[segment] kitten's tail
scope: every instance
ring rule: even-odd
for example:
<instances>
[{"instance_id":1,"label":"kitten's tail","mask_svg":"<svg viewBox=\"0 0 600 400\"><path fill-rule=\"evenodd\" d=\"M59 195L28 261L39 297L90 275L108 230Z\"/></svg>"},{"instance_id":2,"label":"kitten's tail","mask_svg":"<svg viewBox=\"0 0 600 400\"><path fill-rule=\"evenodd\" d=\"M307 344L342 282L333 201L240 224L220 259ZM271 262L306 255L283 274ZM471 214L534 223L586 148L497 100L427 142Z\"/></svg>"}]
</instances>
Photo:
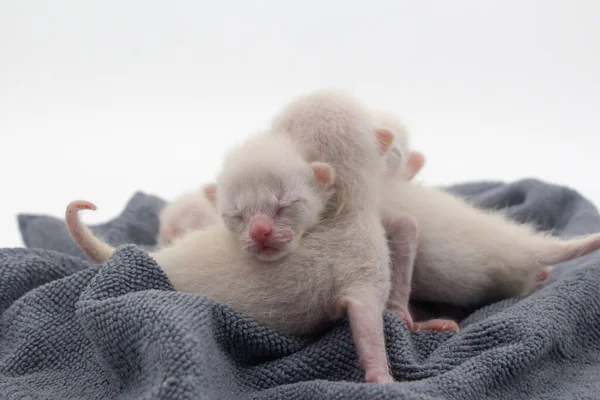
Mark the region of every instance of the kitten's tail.
<instances>
[{"instance_id":1,"label":"kitten's tail","mask_svg":"<svg viewBox=\"0 0 600 400\"><path fill-rule=\"evenodd\" d=\"M111 256L115 249L95 236L86 226L84 226L79 218L78 213L81 210L96 210L97 208L93 203L82 200L77 200L70 203L67 207L65 213L65 221L70 234L80 248L93 260L100 263L105 261Z\"/></svg>"},{"instance_id":2,"label":"kitten's tail","mask_svg":"<svg viewBox=\"0 0 600 400\"><path fill-rule=\"evenodd\" d=\"M597 233L570 240L562 240L543 238L537 247L538 247L539 260L541 264L548 266L578 258L600 249L600 233Z\"/></svg>"}]
</instances>

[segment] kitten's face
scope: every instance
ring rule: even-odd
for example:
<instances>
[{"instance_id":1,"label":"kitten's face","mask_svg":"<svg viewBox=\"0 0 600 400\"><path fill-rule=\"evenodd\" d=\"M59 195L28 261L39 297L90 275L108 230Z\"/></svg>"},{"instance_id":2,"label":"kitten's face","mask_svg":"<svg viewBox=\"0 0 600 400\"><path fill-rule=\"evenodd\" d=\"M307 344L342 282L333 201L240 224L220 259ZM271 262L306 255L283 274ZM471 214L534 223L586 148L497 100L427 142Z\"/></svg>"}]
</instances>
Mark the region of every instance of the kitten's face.
<instances>
[{"instance_id":1,"label":"kitten's face","mask_svg":"<svg viewBox=\"0 0 600 400\"><path fill-rule=\"evenodd\" d=\"M304 233L316 225L325 206L332 193L333 171L327 164L314 163L296 168L287 167L266 171L248 171L247 177L238 176L235 181L221 182L218 191L219 210L227 227L238 235L240 248L263 261L277 261L295 250Z\"/></svg>"}]
</instances>

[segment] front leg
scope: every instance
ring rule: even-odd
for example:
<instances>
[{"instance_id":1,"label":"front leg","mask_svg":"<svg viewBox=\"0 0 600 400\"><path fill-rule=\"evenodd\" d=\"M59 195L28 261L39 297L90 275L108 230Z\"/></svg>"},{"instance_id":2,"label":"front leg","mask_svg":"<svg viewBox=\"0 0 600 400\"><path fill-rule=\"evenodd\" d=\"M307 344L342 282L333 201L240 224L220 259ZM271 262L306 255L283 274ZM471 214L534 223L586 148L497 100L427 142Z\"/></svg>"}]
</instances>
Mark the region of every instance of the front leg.
<instances>
[{"instance_id":1,"label":"front leg","mask_svg":"<svg viewBox=\"0 0 600 400\"><path fill-rule=\"evenodd\" d=\"M375 383L387 383L394 382L389 370L383 328L383 307L377 293L373 290L371 293L365 292L360 292L342 297L338 303L339 310L343 312L347 312L354 343L359 356L359 361L365 372L365 378L366 382Z\"/></svg>"},{"instance_id":2,"label":"front leg","mask_svg":"<svg viewBox=\"0 0 600 400\"><path fill-rule=\"evenodd\" d=\"M415 218L409 215L397 213L389 213L382 218L382 223L388 236L391 260L391 290L386 307L405 321L409 330L414 329L414 324L409 309L409 302L412 278L418 243L418 233L417 222Z\"/></svg>"}]
</instances>

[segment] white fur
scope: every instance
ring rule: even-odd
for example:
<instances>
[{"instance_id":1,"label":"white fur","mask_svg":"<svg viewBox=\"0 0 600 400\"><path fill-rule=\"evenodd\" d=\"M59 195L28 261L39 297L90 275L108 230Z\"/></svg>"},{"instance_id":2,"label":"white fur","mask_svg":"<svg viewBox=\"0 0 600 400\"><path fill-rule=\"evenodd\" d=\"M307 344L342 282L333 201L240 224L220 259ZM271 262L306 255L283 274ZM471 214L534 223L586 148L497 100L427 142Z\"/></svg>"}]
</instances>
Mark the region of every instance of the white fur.
<instances>
[{"instance_id":1,"label":"white fur","mask_svg":"<svg viewBox=\"0 0 600 400\"><path fill-rule=\"evenodd\" d=\"M325 90L299 97L286 106L273 121L271 135L291 138L308 161L323 161L331 164L336 172L335 191L330 202L329 212L321 225L338 233L324 239L318 250L318 258L326 261L325 265L336 266L339 270L338 275L345 280L338 283L345 292L374 292L383 306L389 294L389 252L379 214L379 192L384 170L384 159L378 151L375 133L376 128L368 111L350 95L340 91ZM317 251L309 248L303 251ZM327 273L329 267L321 273Z\"/></svg>"},{"instance_id":2,"label":"white fur","mask_svg":"<svg viewBox=\"0 0 600 400\"><path fill-rule=\"evenodd\" d=\"M204 229L191 231L170 245L150 254L165 272L177 290L202 294L214 300L225 303L263 323L290 334L300 334L322 329L332 320L336 311L332 288L337 285L334 270L323 271L330 268L329 256L319 262L314 251L315 247L326 251L322 245L333 232L324 224L317 224L318 218L314 223L316 227L303 235L301 250L267 263L256 257L253 253L240 248L240 236L243 232L229 229L227 224L210 225ZM251 199L245 188L258 188L250 194L261 196L269 184L276 182L267 172L278 174L285 170L284 175L303 183L309 180L312 172L308 163L282 145L288 141L283 139L272 148L280 151L257 158L257 140L252 140L233 154L220 176L218 193L219 205L227 213L233 204L245 207L240 201L247 201L253 211L252 204L263 199ZM69 231L82 249L98 262L104 262L115 249L95 238L91 233L77 218L77 211L81 209L96 209L92 204L78 201L70 204L66 215ZM282 166L276 154L285 154L292 165ZM325 201L315 200L313 207L323 209ZM299 171L301 176L292 176ZM270 139L265 145L274 142Z\"/></svg>"},{"instance_id":3,"label":"white fur","mask_svg":"<svg viewBox=\"0 0 600 400\"><path fill-rule=\"evenodd\" d=\"M272 135L289 135L298 146L307 161L324 161L330 163L337 172L336 189L333 202L338 208L349 207L353 209L367 205L371 214L374 208L378 207L380 178L385 164L377 149L374 121L366 108L345 92L330 90L325 90L298 97L286 107L272 120Z\"/></svg>"},{"instance_id":4,"label":"white fur","mask_svg":"<svg viewBox=\"0 0 600 400\"><path fill-rule=\"evenodd\" d=\"M348 313L354 340L368 381L388 383L391 379L388 368L383 335L382 312L389 295L390 287L390 255L379 214L381 181L385 165L380 152L386 151L377 140L376 129L372 116L365 107L348 94L337 91L321 91L297 98L292 102L272 121L272 135L287 135L296 143L308 161L322 161L331 164L337 173L334 194L325 221L318 226L330 230L310 246L306 242L297 252L308 252L317 260L310 273L324 277L318 281L325 281L332 273L335 278L335 286L331 288L338 313Z\"/></svg>"},{"instance_id":5,"label":"white fur","mask_svg":"<svg viewBox=\"0 0 600 400\"><path fill-rule=\"evenodd\" d=\"M419 231L419 239L413 275L412 296L419 299L446 302L458 305L477 306L502 299L531 293L539 283L536 277L546 268L550 268L555 264L582 256L600 248L600 234L589 235L583 238L566 241L537 232L528 224L520 224L508 219L502 212L479 210L457 197L438 189L407 181L402 174L389 175L383 188L382 213L399 212L409 214L416 219Z\"/></svg>"},{"instance_id":6,"label":"white fur","mask_svg":"<svg viewBox=\"0 0 600 400\"><path fill-rule=\"evenodd\" d=\"M308 164L300 155L295 144L285 136L261 135L246 141L240 148L229 153L225 159L223 171L218 178L218 208L227 227L238 235L240 249L249 252L264 261L275 261L287 255L297 248L304 233L319 223L321 214L333 192L332 187L334 179L333 169L329 165L321 163ZM256 216L267 221L272 230L268 240L271 249L259 250L250 237L250 228ZM314 174L324 167L329 174L327 182L319 183Z\"/></svg>"},{"instance_id":7,"label":"white fur","mask_svg":"<svg viewBox=\"0 0 600 400\"><path fill-rule=\"evenodd\" d=\"M407 129L403 121L394 114L376 109L372 109L371 114L377 128L387 129L392 132L395 138L390 151L385 154L387 170L387 174L401 177L407 180L411 180L415 177L424 165L425 159L423 155L419 152L411 150L410 140Z\"/></svg>"},{"instance_id":8,"label":"white fur","mask_svg":"<svg viewBox=\"0 0 600 400\"><path fill-rule=\"evenodd\" d=\"M301 236L302 245L287 252L287 256L266 262L239 248L242 229L232 231L220 224L190 232L172 245L151 254L178 290L200 293L250 315L259 321L287 333L298 334L321 330L348 311L355 342L369 382L390 382L383 338L382 312L390 287L389 254L379 216L379 185L384 166L375 138L371 117L351 96L335 92L318 92L298 99L285 107L270 133L271 139L285 141L276 150L265 155L258 151L245 152L235 163L231 157L219 179L218 202L222 213L245 213L249 216L261 202L273 201L260 195L278 193L265 188L277 180L266 174L270 167L274 175L286 175L288 161L291 171L301 171L301 162L284 143L290 137L303 154L306 172L313 161L330 163L337 174L329 208L321 215L324 219L313 226L315 219L297 231ZM113 250L92 236L75 216L80 204L74 202L67 209L69 230L82 249L99 261L104 261ZM306 183L306 176L290 186L311 192Z\"/></svg>"},{"instance_id":9,"label":"white fur","mask_svg":"<svg viewBox=\"0 0 600 400\"><path fill-rule=\"evenodd\" d=\"M387 169L389 174L408 176L408 163L410 152L410 145L406 127L401 120L391 113L376 109L371 109L370 112L374 120L374 125L378 128L388 129L393 133L395 138L391 149L385 156Z\"/></svg>"},{"instance_id":10,"label":"white fur","mask_svg":"<svg viewBox=\"0 0 600 400\"><path fill-rule=\"evenodd\" d=\"M162 210L159 217L160 226L157 241L160 246L164 246L188 232L192 230L204 228L221 222L214 205L208 199L205 192L205 188L185 193L176 198L173 202L168 203Z\"/></svg>"}]
</instances>

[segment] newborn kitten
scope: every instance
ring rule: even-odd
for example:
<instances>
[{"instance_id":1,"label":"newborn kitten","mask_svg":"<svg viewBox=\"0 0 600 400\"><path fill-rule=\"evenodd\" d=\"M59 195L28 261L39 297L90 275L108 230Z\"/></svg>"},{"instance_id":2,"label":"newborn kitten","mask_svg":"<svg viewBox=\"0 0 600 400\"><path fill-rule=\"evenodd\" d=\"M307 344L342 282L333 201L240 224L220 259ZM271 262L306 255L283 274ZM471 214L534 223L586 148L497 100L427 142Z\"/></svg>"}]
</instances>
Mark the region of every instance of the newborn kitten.
<instances>
[{"instance_id":1,"label":"newborn kitten","mask_svg":"<svg viewBox=\"0 0 600 400\"><path fill-rule=\"evenodd\" d=\"M411 263L402 262L392 269L392 288L388 307L411 324L408 302L412 283L412 296L417 299L450 303L462 306L476 307L505 298L529 294L548 276L553 264L570 260L587 254L600 248L600 234L590 235L580 239L566 241L536 232L532 227L509 220L500 212L483 211L475 208L458 198L441 190L409 182L423 165L424 159L421 154L409 151L407 134L401 122L391 114L373 111L377 126L389 128L396 136L395 146L398 152L390 151L387 155L387 184L383 185L382 215L388 215L388 219L395 220L388 214L397 213L396 219L414 217L418 228L418 244L414 244L409 228L400 229L395 240L390 237L390 249L393 261L396 254L400 254L405 258L415 258L414 271L410 270ZM459 329L454 321L437 319L413 324L416 329Z\"/></svg>"},{"instance_id":2,"label":"newborn kitten","mask_svg":"<svg viewBox=\"0 0 600 400\"><path fill-rule=\"evenodd\" d=\"M388 367L383 334L382 311L389 292L389 256L378 212L378 180L383 171L383 160L379 152L385 153L392 139L388 131L375 134L369 115L352 98L333 94L318 93L298 99L284 110L293 123L287 133L272 132L251 140L227 158L219 179L218 200L225 223L190 232L172 245L151 254L165 272L177 290L200 293L251 316L258 321L288 334L303 334L324 329L347 312L360 360L368 382L392 382ZM66 213L67 224L74 239L89 256L103 262L115 250L97 239L79 221L76 214L79 209L96 208L90 203L78 201L70 204ZM340 163L333 147L317 150L320 160L306 160L297 151L303 133L307 143L318 144L326 136L336 136L340 142L352 142L357 145L351 157ZM360 193L360 184L365 184L364 193L348 200L336 192ZM346 179L352 176L344 167L361 170L357 177L340 181L333 173ZM337 162L336 169L323 161ZM301 130L300 136L294 128L296 121Z\"/></svg>"},{"instance_id":3,"label":"newborn kitten","mask_svg":"<svg viewBox=\"0 0 600 400\"><path fill-rule=\"evenodd\" d=\"M476 209L461 199L439 189L428 187L407 181L400 176L390 174L387 178L388 183L383 185L383 210L409 214L415 217L419 228L419 236L413 275L413 295L416 299L445 302L461 306L476 307L506 298L530 294L549 273L553 265L583 256L600 248L600 233L573 240L562 240L536 231L531 226L511 221L501 213Z\"/></svg>"},{"instance_id":4,"label":"newborn kitten","mask_svg":"<svg viewBox=\"0 0 600 400\"><path fill-rule=\"evenodd\" d=\"M459 330L458 326L455 321L444 319L433 319L414 323L413 314L409 310L409 302L411 290L413 269L418 245L418 221L411 215L391 208L381 207L382 220L388 236L391 258L391 290L386 307L404 320L410 330L430 329L437 330ZM385 156L386 160L386 173L406 181L412 180L424 165L425 159L421 153L410 150L408 133L402 121L393 114L379 110L372 109L371 113L378 128L388 129L393 133L395 138L392 147Z\"/></svg>"},{"instance_id":5,"label":"newborn kitten","mask_svg":"<svg viewBox=\"0 0 600 400\"><path fill-rule=\"evenodd\" d=\"M192 230L205 228L207 226L221 222L215 207L216 197L216 184L207 184L200 190L189 192L181 195L172 202L168 203L162 210L159 217L160 226L157 241L159 246L164 246L172 243L175 239Z\"/></svg>"},{"instance_id":6,"label":"newborn kitten","mask_svg":"<svg viewBox=\"0 0 600 400\"><path fill-rule=\"evenodd\" d=\"M293 144L283 138L277 139L258 137L249 140L226 159L220 179L220 202L227 205L224 215L226 224L210 225L204 229L191 231L169 246L150 253L165 272L177 290L201 294L251 316L258 321L288 334L305 334L328 327L334 313L331 297L330 274L321 271L329 266L317 262L312 243L319 240L320 235L329 235L328 229L319 227L320 215L332 193L335 174L331 166L324 163L308 163L298 155ZM115 249L100 241L78 220L77 211L84 209L96 209L92 203L74 200L67 208L66 219L70 233L82 249L95 261L104 262ZM281 195L283 208L278 217L272 216L277 225L269 236L276 236L279 241L256 239L250 239L248 225L258 213L254 206L263 196ZM251 241L263 243L263 247L248 245ZM226 182L240 188L222 186ZM283 203L291 198L293 204ZM269 196L269 200L280 201Z\"/></svg>"},{"instance_id":7,"label":"newborn kitten","mask_svg":"<svg viewBox=\"0 0 600 400\"><path fill-rule=\"evenodd\" d=\"M217 207L225 224L238 238L240 249L265 262L273 262L281 259L297 249L304 234L317 225L328 201L333 194L334 170L329 164L318 162L311 163L312 171L307 169L303 174L299 166L307 163L300 158L295 144L284 137L274 137L263 135L248 139L243 146L229 153L225 160L223 169L217 181L218 194ZM315 175L312 183L305 175Z\"/></svg>"},{"instance_id":8,"label":"newborn kitten","mask_svg":"<svg viewBox=\"0 0 600 400\"><path fill-rule=\"evenodd\" d=\"M392 380L388 367L384 341L382 313L389 295L390 285L389 251L379 213L379 197L381 180L385 165L381 154L386 153L393 140L393 136L388 130L377 130L368 111L352 97L340 91L319 91L298 98L282 110L272 123L272 136L288 136L296 143L305 159L310 162L321 161L331 164L336 172L335 191L324 214L324 222L318 226L330 228L331 234L321 237L318 244L313 245L318 260L328 266L324 270L331 274L335 282L334 300L339 314L347 312L356 346L368 382L388 382ZM311 251L310 247L303 241L302 251Z\"/></svg>"},{"instance_id":9,"label":"newborn kitten","mask_svg":"<svg viewBox=\"0 0 600 400\"><path fill-rule=\"evenodd\" d=\"M408 133L406 127L400 119L391 113L375 109L371 109L371 113L376 127L389 130L393 133L395 138L391 149L386 155L386 161L388 173L396 176L403 177L407 180L412 180L415 176L422 168L425 162L425 159L422 153L410 150L410 143Z\"/></svg>"},{"instance_id":10,"label":"newborn kitten","mask_svg":"<svg viewBox=\"0 0 600 400\"><path fill-rule=\"evenodd\" d=\"M305 156L310 160L325 160L333 165L338 172L337 201L336 212L349 205L366 204L370 218L379 218L376 206L379 201L377 196L380 190L378 182L368 175L368 170L356 146L360 146L360 140L364 140L359 134L348 138L343 134L315 135L310 133L317 131L322 120L311 116L311 111L322 106L319 100L302 104L302 99L295 106L304 110L298 114L286 109L273 121L273 130L287 132L303 149ZM414 217L391 211L383 214L382 220L389 237L392 260L391 283L393 288L387 301L387 307L406 321L409 329L413 329L413 322L408 309L408 295L410 291L412 267L416 251L418 233ZM415 153L405 152L408 141L403 125L389 114L371 110L372 124L371 132L378 128L391 128L401 140L399 146L394 142L390 151L386 156L388 167L394 171L403 173L408 180L415 175L422 164L417 165L417 160L424 160ZM379 129L378 135L390 134L387 129ZM411 157L400 157L400 152L408 154L416 154ZM421 326L435 329L436 325L426 324ZM332 109L340 105L334 103L328 104ZM325 97L331 93L325 92L322 96ZM345 171L345 177L339 171ZM443 328L446 324L436 326ZM405 307L400 306L406 301ZM319 114L321 110L313 113ZM338 98L343 101L343 97Z\"/></svg>"}]
</instances>

